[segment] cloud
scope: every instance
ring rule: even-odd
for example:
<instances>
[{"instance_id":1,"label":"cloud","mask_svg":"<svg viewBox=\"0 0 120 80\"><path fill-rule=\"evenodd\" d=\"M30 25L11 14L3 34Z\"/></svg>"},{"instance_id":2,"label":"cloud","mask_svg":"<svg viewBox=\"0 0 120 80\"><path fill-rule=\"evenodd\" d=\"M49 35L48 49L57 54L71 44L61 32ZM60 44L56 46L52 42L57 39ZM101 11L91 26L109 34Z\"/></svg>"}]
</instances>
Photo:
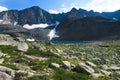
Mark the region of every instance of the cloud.
<instances>
[{"instance_id":1,"label":"cloud","mask_svg":"<svg viewBox=\"0 0 120 80\"><path fill-rule=\"evenodd\" d=\"M113 0L115 1L111 0L85 0L87 1L83 0L74 0L73 2L63 3L62 3L60 8L59 11L60 12L67 12L71 10L71 8L74 8L72 7L79 9L80 8L88 10L92 10L100 12L110 12L115 11L120 9L120 0Z\"/></svg>"},{"instance_id":2,"label":"cloud","mask_svg":"<svg viewBox=\"0 0 120 80\"><path fill-rule=\"evenodd\" d=\"M73 8L77 8L78 10L79 6L78 7L76 3L67 4L63 3L60 8L60 10L59 8L60 12L65 12L65 13L69 11Z\"/></svg>"},{"instance_id":3,"label":"cloud","mask_svg":"<svg viewBox=\"0 0 120 80\"><path fill-rule=\"evenodd\" d=\"M6 7L0 6L0 12L8 10Z\"/></svg>"},{"instance_id":4,"label":"cloud","mask_svg":"<svg viewBox=\"0 0 120 80\"><path fill-rule=\"evenodd\" d=\"M58 14L59 12L55 10L49 10L50 13L54 14Z\"/></svg>"},{"instance_id":5,"label":"cloud","mask_svg":"<svg viewBox=\"0 0 120 80\"><path fill-rule=\"evenodd\" d=\"M111 0L93 0L89 3L85 5L87 6L83 7L88 10L91 10L92 9L96 11L103 12L103 11L108 12L115 11L119 9L120 9L120 0L113 0L115 1Z\"/></svg>"}]
</instances>

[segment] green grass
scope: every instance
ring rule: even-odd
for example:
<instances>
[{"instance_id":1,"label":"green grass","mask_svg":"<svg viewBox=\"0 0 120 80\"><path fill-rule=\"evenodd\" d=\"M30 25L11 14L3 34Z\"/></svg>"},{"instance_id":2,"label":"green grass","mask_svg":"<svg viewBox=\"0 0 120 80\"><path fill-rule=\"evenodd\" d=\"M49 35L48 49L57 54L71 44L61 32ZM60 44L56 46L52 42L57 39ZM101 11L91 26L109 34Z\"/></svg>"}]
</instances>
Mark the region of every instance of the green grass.
<instances>
[{"instance_id":1,"label":"green grass","mask_svg":"<svg viewBox=\"0 0 120 80\"><path fill-rule=\"evenodd\" d=\"M0 64L2 66L4 66L10 68L14 70L18 70L18 69L15 65L11 64Z\"/></svg>"},{"instance_id":2,"label":"green grass","mask_svg":"<svg viewBox=\"0 0 120 80\"><path fill-rule=\"evenodd\" d=\"M43 76L33 76L26 79L27 80L50 80L50 77L45 75Z\"/></svg>"},{"instance_id":3,"label":"green grass","mask_svg":"<svg viewBox=\"0 0 120 80\"><path fill-rule=\"evenodd\" d=\"M31 55L44 57L54 57L55 55L55 54L49 51L50 50L46 51L40 51L39 49L29 48L27 52L26 53L27 55Z\"/></svg>"},{"instance_id":4,"label":"green grass","mask_svg":"<svg viewBox=\"0 0 120 80\"><path fill-rule=\"evenodd\" d=\"M8 45L0 45L0 50L4 53L6 53L10 55L15 55L17 52L17 47L12 46Z\"/></svg>"},{"instance_id":5,"label":"green grass","mask_svg":"<svg viewBox=\"0 0 120 80\"><path fill-rule=\"evenodd\" d=\"M104 44L106 43L99 45L101 47L105 47L112 50L120 50L120 44L115 43L107 44L109 43Z\"/></svg>"},{"instance_id":6,"label":"green grass","mask_svg":"<svg viewBox=\"0 0 120 80\"><path fill-rule=\"evenodd\" d=\"M74 72L65 70L61 68L59 69L55 69L55 75L53 77L54 80L88 80L90 77L87 75Z\"/></svg>"}]
</instances>

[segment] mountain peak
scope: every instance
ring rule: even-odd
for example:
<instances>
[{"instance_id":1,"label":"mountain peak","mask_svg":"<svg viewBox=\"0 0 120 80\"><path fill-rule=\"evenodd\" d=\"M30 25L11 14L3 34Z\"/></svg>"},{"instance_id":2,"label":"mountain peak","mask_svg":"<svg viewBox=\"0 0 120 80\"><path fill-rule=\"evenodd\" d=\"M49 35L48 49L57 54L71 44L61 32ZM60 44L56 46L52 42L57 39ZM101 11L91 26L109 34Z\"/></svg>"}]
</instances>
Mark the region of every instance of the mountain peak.
<instances>
[{"instance_id":1,"label":"mountain peak","mask_svg":"<svg viewBox=\"0 0 120 80\"><path fill-rule=\"evenodd\" d=\"M76 8L72 8L71 11L73 12L78 10Z\"/></svg>"},{"instance_id":2,"label":"mountain peak","mask_svg":"<svg viewBox=\"0 0 120 80\"><path fill-rule=\"evenodd\" d=\"M40 9L40 7L38 6L33 6L29 8L36 9Z\"/></svg>"}]
</instances>

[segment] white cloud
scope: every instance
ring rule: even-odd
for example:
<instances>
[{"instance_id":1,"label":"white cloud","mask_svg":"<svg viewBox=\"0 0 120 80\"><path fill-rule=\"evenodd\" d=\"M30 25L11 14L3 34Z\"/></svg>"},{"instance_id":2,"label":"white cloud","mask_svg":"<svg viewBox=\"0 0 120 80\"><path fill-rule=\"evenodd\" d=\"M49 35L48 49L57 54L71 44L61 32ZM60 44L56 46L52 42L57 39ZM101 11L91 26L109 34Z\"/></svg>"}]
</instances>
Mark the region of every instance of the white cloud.
<instances>
[{"instance_id":1,"label":"white cloud","mask_svg":"<svg viewBox=\"0 0 120 80\"><path fill-rule=\"evenodd\" d=\"M48 11L52 14L58 14L59 12L55 10L50 10Z\"/></svg>"},{"instance_id":2,"label":"white cloud","mask_svg":"<svg viewBox=\"0 0 120 80\"><path fill-rule=\"evenodd\" d=\"M59 8L60 12L67 12L71 10L73 8L77 8L78 10L79 6L78 7L76 3L72 3L67 5L68 4L63 3L61 6L60 10Z\"/></svg>"},{"instance_id":3,"label":"white cloud","mask_svg":"<svg viewBox=\"0 0 120 80\"><path fill-rule=\"evenodd\" d=\"M6 7L0 6L0 12L8 10Z\"/></svg>"},{"instance_id":4,"label":"white cloud","mask_svg":"<svg viewBox=\"0 0 120 80\"><path fill-rule=\"evenodd\" d=\"M59 11L60 12L67 12L71 10L71 8L76 7L74 8L78 8L76 9L80 8L88 10L92 10L100 12L104 12L102 11L106 12L110 12L115 11L120 9L120 0L85 0L87 1L79 0L74 0L73 2L69 3L63 3L60 8Z\"/></svg>"},{"instance_id":5,"label":"white cloud","mask_svg":"<svg viewBox=\"0 0 120 80\"><path fill-rule=\"evenodd\" d=\"M101 12L105 11L106 12L115 11L120 9L120 0L92 0L89 4L85 4L87 5L83 8L89 10L93 9L93 10Z\"/></svg>"},{"instance_id":6,"label":"white cloud","mask_svg":"<svg viewBox=\"0 0 120 80\"><path fill-rule=\"evenodd\" d=\"M28 29L41 28L45 28L49 26L48 24L34 24L32 25L26 24L22 27Z\"/></svg>"}]
</instances>

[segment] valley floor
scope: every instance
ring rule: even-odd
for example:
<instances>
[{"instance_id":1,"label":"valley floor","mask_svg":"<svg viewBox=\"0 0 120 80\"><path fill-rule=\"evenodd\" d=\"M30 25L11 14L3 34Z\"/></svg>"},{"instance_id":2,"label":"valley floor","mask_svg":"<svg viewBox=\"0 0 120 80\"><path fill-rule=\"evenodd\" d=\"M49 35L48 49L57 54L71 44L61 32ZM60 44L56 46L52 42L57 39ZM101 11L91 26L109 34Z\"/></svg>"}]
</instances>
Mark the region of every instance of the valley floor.
<instances>
[{"instance_id":1,"label":"valley floor","mask_svg":"<svg viewBox=\"0 0 120 80\"><path fill-rule=\"evenodd\" d=\"M120 41L119 41L99 42L82 44L55 44L47 42L41 41L37 41L39 42L26 42L28 46L28 50L26 51L19 51L17 47L8 45L0 45L0 79L7 80L7 79L12 80L120 80Z\"/></svg>"}]
</instances>

